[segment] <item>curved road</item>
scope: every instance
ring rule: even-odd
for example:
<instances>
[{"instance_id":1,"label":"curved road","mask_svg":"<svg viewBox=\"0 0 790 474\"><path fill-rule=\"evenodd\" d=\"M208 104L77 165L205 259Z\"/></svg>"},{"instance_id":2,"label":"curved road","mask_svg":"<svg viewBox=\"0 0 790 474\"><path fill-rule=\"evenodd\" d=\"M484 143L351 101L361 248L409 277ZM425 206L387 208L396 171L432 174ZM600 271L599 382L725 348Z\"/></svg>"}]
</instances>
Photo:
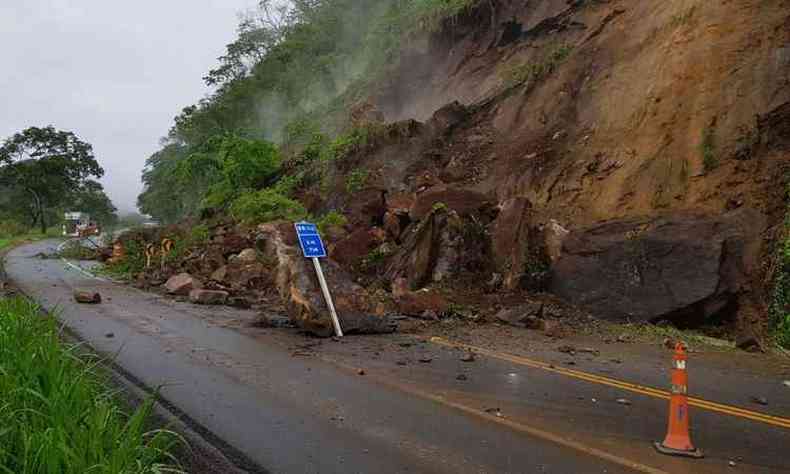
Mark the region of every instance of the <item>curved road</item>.
<instances>
[{"instance_id":1,"label":"curved road","mask_svg":"<svg viewBox=\"0 0 790 474\"><path fill-rule=\"evenodd\" d=\"M616 406L605 420L578 401L602 393L602 389L495 360L463 365L450 349L433 348L433 362L403 375L379 361L375 338L347 338L342 342L324 342L277 330L245 331L245 323L254 320L255 313L223 308L207 308L174 301L95 278L57 259L41 259L35 255L53 252L59 241L44 241L17 248L6 256L6 272L18 287L49 310L54 310L61 320L99 352L113 357L119 366L149 387L162 387L162 397L198 424L224 441L257 465L250 470L277 473L532 473L720 472L727 460L715 457L697 463L655 455L643 438L663 432L666 401L646 398L640 403L656 415L636 424ZM785 472L786 465L770 461L788 444L787 429L748 425L769 449L767 459L743 464L740 472ZM96 289L105 299L97 306L76 305L71 298L74 288ZM309 357L310 345L328 346L327 357ZM363 376L342 352L352 352L367 369ZM460 364L473 382L462 385L455 380ZM724 419L723 428L743 430L742 421ZM616 389L603 390L607 397L623 396ZM513 383L513 377L523 377L523 384ZM727 450L727 442L712 438Z\"/></svg>"}]
</instances>

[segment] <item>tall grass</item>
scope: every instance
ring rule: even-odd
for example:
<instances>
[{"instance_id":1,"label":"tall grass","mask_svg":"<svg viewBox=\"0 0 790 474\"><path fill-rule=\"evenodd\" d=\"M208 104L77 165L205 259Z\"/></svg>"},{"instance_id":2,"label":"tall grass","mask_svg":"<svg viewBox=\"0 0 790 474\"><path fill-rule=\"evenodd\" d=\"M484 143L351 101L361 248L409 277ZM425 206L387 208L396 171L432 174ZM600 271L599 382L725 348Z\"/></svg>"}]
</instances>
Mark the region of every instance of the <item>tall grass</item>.
<instances>
[{"instance_id":1,"label":"tall grass","mask_svg":"<svg viewBox=\"0 0 790 474\"><path fill-rule=\"evenodd\" d=\"M36 307L22 299L1 299L0 304L0 473L29 474L71 474L104 473L132 474L176 472L177 460L170 454L179 441L174 433L163 430L148 430L153 400L148 400L130 414L125 412L97 368L98 363L79 356L75 347L64 346L59 339L56 323L53 319L41 317Z\"/></svg>"}]
</instances>

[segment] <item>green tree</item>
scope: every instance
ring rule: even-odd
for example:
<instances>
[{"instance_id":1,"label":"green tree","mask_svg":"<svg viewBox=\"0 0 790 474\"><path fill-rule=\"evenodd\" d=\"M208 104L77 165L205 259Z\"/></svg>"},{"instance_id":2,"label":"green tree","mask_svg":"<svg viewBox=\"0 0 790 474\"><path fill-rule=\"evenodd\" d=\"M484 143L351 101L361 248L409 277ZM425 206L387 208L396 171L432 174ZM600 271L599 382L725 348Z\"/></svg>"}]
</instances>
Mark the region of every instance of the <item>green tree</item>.
<instances>
[{"instance_id":1,"label":"green tree","mask_svg":"<svg viewBox=\"0 0 790 474\"><path fill-rule=\"evenodd\" d=\"M75 190L70 194L68 202L70 208L91 214L92 219L103 226L112 226L118 221L117 209L105 192L101 184L92 180L86 180Z\"/></svg>"},{"instance_id":2,"label":"green tree","mask_svg":"<svg viewBox=\"0 0 790 474\"><path fill-rule=\"evenodd\" d=\"M43 128L31 127L8 138L0 148L0 184L12 186L22 191L26 201L23 205L29 206L31 223L40 225L42 232L46 232L48 216L54 210L59 209L65 198L81 188L90 177L103 177L104 171L94 157L91 145L81 140L72 132L60 131L49 125Z\"/></svg>"}]
</instances>

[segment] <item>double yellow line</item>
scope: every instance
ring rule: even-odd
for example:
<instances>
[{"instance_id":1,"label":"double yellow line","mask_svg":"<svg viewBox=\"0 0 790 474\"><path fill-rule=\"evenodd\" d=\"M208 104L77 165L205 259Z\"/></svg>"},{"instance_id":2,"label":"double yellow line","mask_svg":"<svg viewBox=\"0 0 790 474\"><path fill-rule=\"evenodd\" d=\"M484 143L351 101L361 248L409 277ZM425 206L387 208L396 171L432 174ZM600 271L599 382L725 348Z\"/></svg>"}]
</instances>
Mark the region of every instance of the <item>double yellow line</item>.
<instances>
[{"instance_id":1,"label":"double yellow line","mask_svg":"<svg viewBox=\"0 0 790 474\"><path fill-rule=\"evenodd\" d=\"M577 379L608 386L661 399L669 399L670 395L668 391L580 371L561 367L557 367L551 364L519 356L501 353L478 347L454 342L438 337L432 337L428 341L441 346L468 350L485 356L502 360L521 365L544 370ZM688 398L689 405L711 411L738 417L778 427L790 429L790 419L749 410L729 405L723 404L692 397Z\"/></svg>"}]
</instances>

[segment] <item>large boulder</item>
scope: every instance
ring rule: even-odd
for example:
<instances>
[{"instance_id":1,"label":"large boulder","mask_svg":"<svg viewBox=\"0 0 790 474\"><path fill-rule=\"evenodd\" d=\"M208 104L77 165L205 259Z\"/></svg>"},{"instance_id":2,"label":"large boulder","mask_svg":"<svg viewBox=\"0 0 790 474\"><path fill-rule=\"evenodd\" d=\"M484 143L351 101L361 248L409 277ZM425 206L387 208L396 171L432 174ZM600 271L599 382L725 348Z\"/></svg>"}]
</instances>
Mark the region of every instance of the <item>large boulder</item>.
<instances>
[{"instance_id":1,"label":"large boulder","mask_svg":"<svg viewBox=\"0 0 790 474\"><path fill-rule=\"evenodd\" d=\"M203 287L202 283L191 275L187 273L181 273L174 276L170 277L164 285L167 292L173 295L188 296L191 291L195 289L202 289Z\"/></svg>"},{"instance_id":2,"label":"large boulder","mask_svg":"<svg viewBox=\"0 0 790 474\"><path fill-rule=\"evenodd\" d=\"M717 216L681 213L652 218L609 221L590 227L573 231L564 239L561 255L552 266L551 291L572 302L580 305L601 318L620 321L646 321L669 320L682 325L700 324L712 316L728 317L749 299L750 281L759 259L760 237L764 224L759 212L744 208L724 215Z\"/></svg>"},{"instance_id":3,"label":"large boulder","mask_svg":"<svg viewBox=\"0 0 790 474\"><path fill-rule=\"evenodd\" d=\"M529 200L523 197L518 197L507 200L500 205L500 211L492 227L492 255L496 271L503 276L502 286L508 290L513 290L521 287L536 290L542 290L548 276L549 258L546 246L546 238L544 228L539 222Z\"/></svg>"},{"instance_id":4,"label":"large boulder","mask_svg":"<svg viewBox=\"0 0 790 474\"><path fill-rule=\"evenodd\" d=\"M290 318L299 328L321 337L333 336L334 331L330 315L311 261L303 257L300 251L292 222L262 224L259 228L257 247L263 251L265 260L275 262L275 285L283 301ZM383 306L378 304L365 289L352 281L350 277L337 263L330 259L322 259L322 266L344 333L386 333L395 331L395 324L384 315Z\"/></svg>"},{"instance_id":5,"label":"large boulder","mask_svg":"<svg viewBox=\"0 0 790 474\"><path fill-rule=\"evenodd\" d=\"M98 292L91 290L75 289L73 293L74 298L77 303L84 304L100 304L102 301L102 297Z\"/></svg>"},{"instance_id":6,"label":"large boulder","mask_svg":"<svg viewBox=\"0 0 790 474\"><path fill-rule=\"evenodd\" d=\"M405 278L410 289L416 290L432 283L446 282L463 273L485 273L490 259L488 255L489 244L483 221L479 219L463 218L458 213L440 205L434 209L418 223L409 227L402 238L403 243L397 253L391 258L386 273L387 278L393 281L398 278Z\"/></svg>"},{"instance_id":7,"label":"large boulder","mask_svg":"<svg viewBox=\"0 0 790 474\"><path fill-rule=\"evenodd\" d=\"M203 305L222 305L226 303L230 294L226 291L195 289L189 293L189 298L192 303Z\"/></svg>"}]
</instances>

